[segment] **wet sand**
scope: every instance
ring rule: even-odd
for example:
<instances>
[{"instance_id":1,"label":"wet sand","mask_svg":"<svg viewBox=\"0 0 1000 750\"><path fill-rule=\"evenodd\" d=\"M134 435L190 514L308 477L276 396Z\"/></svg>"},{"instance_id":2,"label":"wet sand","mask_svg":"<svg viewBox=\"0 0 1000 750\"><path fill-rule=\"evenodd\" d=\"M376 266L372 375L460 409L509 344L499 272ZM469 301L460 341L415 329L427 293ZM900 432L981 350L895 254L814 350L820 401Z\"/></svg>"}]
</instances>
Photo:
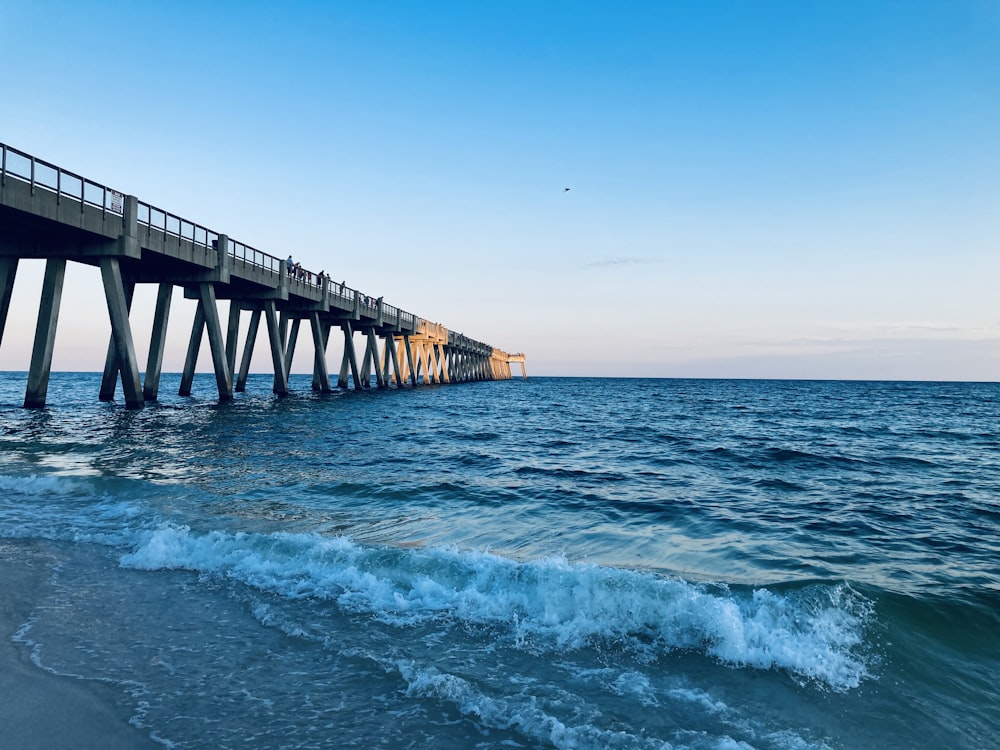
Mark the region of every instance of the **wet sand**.
<instances>
[{"instance_id":1,"label":"wet sand","mask_svg":"<svg viewBox=\"0 0 1000 750\"><path fill-rule=\"evenodd\" d=\"M41 669L32 662L28 648L24 644L13 640L15 633L30 617L38 591L43 588L50 574L52 562L20 545L0 542L0 746L26 750L59 748L85 750L89 749L114 750L129 748L163 748L145 733L129 724L129 711L114 688L99 682L59 676Z\"/></svg>"}]
</instances>

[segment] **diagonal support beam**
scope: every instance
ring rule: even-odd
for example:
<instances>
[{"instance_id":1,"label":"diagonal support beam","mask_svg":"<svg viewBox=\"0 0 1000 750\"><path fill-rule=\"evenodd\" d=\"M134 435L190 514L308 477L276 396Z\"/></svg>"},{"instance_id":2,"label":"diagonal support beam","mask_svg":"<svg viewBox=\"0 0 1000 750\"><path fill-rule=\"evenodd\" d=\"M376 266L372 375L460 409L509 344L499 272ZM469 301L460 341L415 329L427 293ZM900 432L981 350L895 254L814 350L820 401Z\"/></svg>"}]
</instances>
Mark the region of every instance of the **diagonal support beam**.
<instances>
[{"instance_id":1,"label":"diagonal support beam","mask_svg":"<svg viewBox=\"0 0 1000 750\"><path fill-rule=\"evenodd\" d=\"M238 378L234 388L238 392L244 392L245 388L254 347L258 333L261 316L261 310L253 310L244 347Z\"/></svg>"},{"instance_id":2,"label":"diagonal support beam","mask_svg":"<svg viewBox=\"0 0 1000 750\"><path fill-rule=\"evenodd\" d=\"M310 316L310 321L314 347L314 378L313 385L314 389L327 393L331 391L328 373L325 348L329 330L322 325L317 312L313 312Z\"/></svg>"},{"instance_id":3,"label":"diagonal support beam","mask_svg":"<svg viewBox=\"0 0 1000 750\"><path fill-rule=\"evenodd\" d=\"M218 312L214 287L211 283L203 282L198 285L199 295L199 303L203 311L216 378L220 401L233 399L232 375L229 366L221 329L221 323Z\"/></svg>"},{"instance_id":4,"label":"diagonal support beam","mask_svg":"<svg viewBox=\"0 0 1000 750\"><path fill-rule=\"evenodd\" d=\"M327 361L327 354L331 327L329 323L321 322L321 336L323 356L323 366L327 368L326 385L332 391L330 384ZM323 390L319 371L320 367L318 362L314 360L314 367L312 387L313 390Z\"/></svg>"},{"instance_id":5,"label":"diagonal support beam","mask_svg":"<svg viewBox=\"0 0 1000 750\"><path fill-rule=\"evenodd\" d=\"M384 350L383 354L384 362L385 379L387 384L394 382L398 388L403 386L403 377L400 366L395 339L391 334L384 336Z\"/></svg>"},{"instance_id":6,"label":"diagonal support beam","mask_svg":"<svg viewBox=\"0 0 1000 750\"><path fill-rule=\"evenodd\" d=\"M114 332L113 330L109 337L106 359L99 395L99 400L107 402L113 401L117 384L119 373L122 369ZM123 280L124 295L125 299L126 317L130 312L134 294L135 282ZM123 374L123 390L125 377ZM107 297L107 285L105 281L106 291ZM102 276L103 274L103 262L102 264Z\"/></svg>"},{"instance_id":7,"label":"diagonal support beam","mask_svg":"<svg viewBox=\"0 0 1000 750\"><path fill-rule=\"evenodd\" d=\"M173 286L169 283L160 283L158 290L150 344L143 388L143 393L145 400L157 400L162 365L166 342L166 337Z\"/></svg>"},{"instance_id":8,"label":"diagonal support beam","mask_svg":"<svg viewBox=\"0 0 1000 750\"><path fill-rule=\"evenodd\" d=\"M105 382L110 381L111 395L112 399L119 369L122 374L122 384L126 407L131 409L140 408L144 405L144 398L140 381L133 338L128 315L134 283L130 283L126 286L123 282L118 257L105 257L100 260L100 265L112 330L113 347L116 351L113 357L109 351L108 361L113 365L105 370ZM108 376L109 368L112 374Z\"/></svg>"},{"instance_id":9,"label":"diagonal support beam","mask_svg":"<svg viewBox=\"0 0 1000 750\"><path fill-rule=\"evenodd\" d=\"M0 342L2 342L3 335L9 310L19 259L15 257L2 257L0 260Z\"/></svg>"},{"instance_id":10,"label":"diagonal support beam","mask_svg":"<svg viewBox=\"0 0 1000 750\"><path fill-rule=\"evenodd\" d=\"M66 266L66 259L49 259L46 263L30 367L24 402L24 408L44 407L51 368L51 363Z\"/></svg>"},{"instance_id":11,"label":"diagonal support beam","mask_svg":"<svg viewBox=\"0 0 1000 750\"><path fill-rule=\"evenodd\" d=\"M285 371L290 374L295 350L301 322L301 318L294 318L291 322L291 328L285 346ZM282 332L284 335L284 329L287 324L283 323Z\"/></svg>"},{"instance_id":12,"label":"diagonal support beam","mask_svg":"<svg viewBox=\"0 0 1000 750\"><path fill-rule=\"evenodd\" d=\"M288 373L285 367L284 345L274 301L268 300L264 304L263 312L268 330L269 342L274 373L273 393L283 396L288 394Z\"/></svg>"},{"instance_id":13,"label":"diagonal support beam","mask_svg":"<svg viewBox=\"0 0 1000 750\"><path fill-rule=\"evenodd\" d=\"M238 345L240 316L241 312L239 302L235 300L230 300L228 324L226 342L226 356L229 373L236 373L236 354Z\"/></svg>"},{"instance_id":14,"label":"diagonal support beam","mask_svg":"<svg viewBox=\"0 0 1000 750\"><path fill-rule=\"evenodd\" d=\"M411 381L411 385L415 387L418 383L417 370L414 360L414 355L412 346L408 335L404 335L403 339L410 376Z\"/></svg>"},{"instance_id":15,"label":"diagonal support beam","mask_svg":"<svg viewBox=\"0 0 1000 750\"><path fill-rule=\"evenodd\" d=\"M205 326L205 320L202 306L199 301L196 309L184 367L179 388L178 395L183 397L190 396L197 359Z\"/></svg>"},{"instance_id":16,"label":"diagonal support beam","mask_svg":"<svg viewBox=\"0 0 1000 750\"><path fill-rule=\"evenodd\" d=\"M378 356L377 336L374 329L369 329L367 336L368 340L367 344L367 348L370 353L370 358L375 371L377 387L383 389L387 387L386 378L383 368L379 367Z\"/></svg>"},{"instance_id":17,"label":"diagonal support beam","mask_svg":"<svg viewBox=\"0 0 1000 750\"><path fill-rule=\"evenodd\" d=\"M363 387L361 381L353 339L353 329L349 321L343 321L342 326L345 339L344 350L338 382L339 388L347 388L348 384L348 367L353 378L355 390L359 390Z\"/></svg>"}]
</instances>

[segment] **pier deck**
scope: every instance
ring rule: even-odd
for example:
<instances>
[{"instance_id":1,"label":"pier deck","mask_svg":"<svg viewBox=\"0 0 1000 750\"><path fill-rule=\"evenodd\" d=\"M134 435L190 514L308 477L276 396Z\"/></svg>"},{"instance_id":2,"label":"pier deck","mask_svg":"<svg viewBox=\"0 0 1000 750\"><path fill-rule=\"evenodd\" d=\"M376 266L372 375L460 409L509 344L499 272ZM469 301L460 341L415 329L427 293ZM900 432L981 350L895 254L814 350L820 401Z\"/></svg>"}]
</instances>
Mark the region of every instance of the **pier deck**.
<instances>
[{"instance_id":1,"label":"pier deck","mask_svg":"<svg viewBox=\"0 0 1000 750\"><path fill-rule=\"evenodd\" d=\"M126 406L134 409L157 397L173 289L178 288L197 305L179 393L189 396L201 342L207 335L220 399L225 401L244 388L262 316L265 322L274 375L274 393L288 393L288 373L302 321L308 321L315 351L313 389L333 391L326 356L331 329L340 328L345 340L336 387L362 389L375 385L382 388L511 378L511 363L520 363L522 377L526 377L524 354L510 354L423 319L323 275L319 275L218 232L0 143L0 343L3 336L19 260L44 259L46 264L24 406L44 406L67 260L100 268L112 331L99 398L112 401L120 375ZM129 311L136 284L157 284L158 291L144 380L140 383ZM251 316L242 356L237 364L240 319L245 311ZM231 301L225 325L219 314L218 300ZM356 332L366 341L360 358L353 342Z\"/></svg>"}]
</instances>

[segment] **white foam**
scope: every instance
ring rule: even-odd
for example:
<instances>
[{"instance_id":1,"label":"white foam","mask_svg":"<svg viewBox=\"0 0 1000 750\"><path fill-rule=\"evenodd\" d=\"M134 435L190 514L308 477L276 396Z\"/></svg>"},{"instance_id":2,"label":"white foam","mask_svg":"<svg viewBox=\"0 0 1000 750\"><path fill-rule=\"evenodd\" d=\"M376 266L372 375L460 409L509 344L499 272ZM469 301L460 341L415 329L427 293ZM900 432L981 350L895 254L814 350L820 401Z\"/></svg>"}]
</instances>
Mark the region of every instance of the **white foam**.
<instances>
[{"instance_id":1,"label":"white foam","mask_svg":"<svg viewBox=\"0 0 1000 750\"><path fill-rule=\"evenodd\" d=\"M0 538L37 538L102 544L118 546L134 543L135 537L131 527L142 513L140 507L134 502L100 492L92 479L51 475L32 475L20 476L0 475Z\"/></svg>"},{"instance_id":2,"label":"white foam","mask_svg":"<svg viewBox=\"0 0 1000 750\"><path fill-rule=\"evenodd\" d=\"M187 527L166 525L144 534L141 544L120 559L123 566L141 569L178 568L219 575L289 597L317 597L331 600L347 611L365 613L398 627L451 619L500 631L514 646L532 652L582 649L614 642L651 661L674 649L696 650L730 666L785 670L802 680L811 680L839 691L854 688L869 674L860 652L871 605L847 586L818 586L783 595L763 588L745 594L645 573L586 564L572 564L560 557L523 563L489 553L439 549L398 549L363 547L345 539L303 534L192 533Z\"/></svg>"},{"instance_id":3,"label":"white foam","mask_svg":"<svg viewBox=\"0 0 1000 750\"><path fill-rule=\"evenodd\" d=\"M468 681L460 677L442 672L433 667L420 667L409 661L398 661L395 666L407 684L407 695L441 699L454 704L463 715L474 717L480 724L497 729L515 730L541 742L563 750L627 748L670 750L670 744L658 739L640 736L622 731L610 731L585 722L572 727L544 709L534 697L522 695L495 697L479 691Z\"/></svg>"},{"instance_id":4,"label":"white foam","mask_svg":"<svg viewBox=\"0 0 1000 750\"><path fill-rule=\"evenodd\" d=\"M0 494L15 493L29 495L57 495L78 494L82 492L93 494L88 483L77 478L55 475L30 475L18 476L0 475Z\"/></svg>"}]
</instances>

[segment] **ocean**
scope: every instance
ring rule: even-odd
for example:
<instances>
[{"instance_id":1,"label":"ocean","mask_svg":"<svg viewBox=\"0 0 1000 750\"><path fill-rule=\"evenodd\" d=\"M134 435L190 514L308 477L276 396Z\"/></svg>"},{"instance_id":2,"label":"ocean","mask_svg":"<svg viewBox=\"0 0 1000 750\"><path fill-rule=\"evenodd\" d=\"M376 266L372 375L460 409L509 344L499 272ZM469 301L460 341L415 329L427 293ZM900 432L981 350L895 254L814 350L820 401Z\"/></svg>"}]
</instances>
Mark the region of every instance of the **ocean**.
<instances>
[{"instance_id":1,"label":"ocean","mask_svg":"<svg viewBox=\"0 0 1000 750\"><path fill-rule=\"evenodd\" d=\"M53 374L45 410L21 410L26 374L0 373L0 556L43 573L31 613L13 636L39 669L108 686L134 726L168 748L775 748L998 748L1000 740L1000 384L551 378L322 394L310 391L311 376L292 376L289 397L273 397L268 375L251 376L246 394L217 405L213 376L198 375L192 398L175 397L179 376L163 375L161 401L137 412L97 401L99 374Z\"/></svg>"}]
</instances>

